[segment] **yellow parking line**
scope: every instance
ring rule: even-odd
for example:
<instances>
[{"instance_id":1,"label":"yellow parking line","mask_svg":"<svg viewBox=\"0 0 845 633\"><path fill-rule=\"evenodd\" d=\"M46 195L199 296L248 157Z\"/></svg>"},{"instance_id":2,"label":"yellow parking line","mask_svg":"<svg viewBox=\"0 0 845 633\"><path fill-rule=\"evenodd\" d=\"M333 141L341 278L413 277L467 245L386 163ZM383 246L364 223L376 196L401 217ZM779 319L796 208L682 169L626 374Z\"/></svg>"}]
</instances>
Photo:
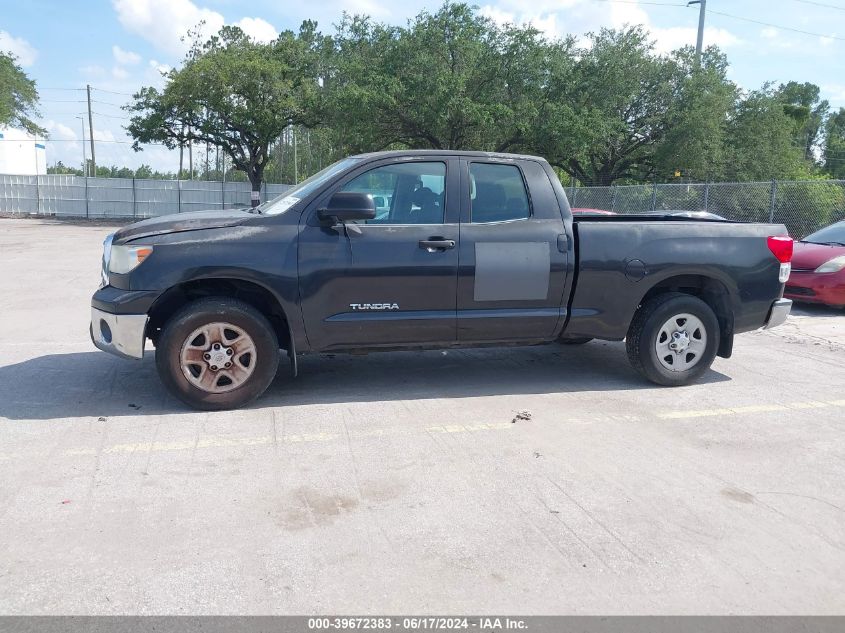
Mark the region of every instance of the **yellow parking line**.
<instances>
[{"instance_id":1,"label":"yellow parking line","mask_svg":"<svg viewBox=\"0 0 845 633\"><path fill-rule=\"evenodd\" d=\"M825 408L831 406L831 403L827 402L815 401L808 402L801 402L789 403L787 406L791 408L798 409L804 409Z\"/></svg>"},{"instance_id":2,"label":"yellow parking line","mask_svg":"<svg viewBox=\"0 0 845 633\"><path fill-rule=\"evenodd\" d=\"M752 405L726 408L718 408L701 410L676 411L656 414L659 419L686 419L693 418L726 416L750 413L757 413L824 408L832 406L845 406L845 400L834 400L832 401L819 401L797 402L781 404Z\"/></svg>"},{"instance_id":3,"label":"yellow parking line","mask_svg":"<svg viewBox=\"0 0 845 633\"><path fill-rule=\"evenodd\" d=\"M274 438L270 435L264 436L242 437L209 436L198 440L164 441L115 444L99 450L87 447L65 450L66 455L83 455L156 452L164 452L211 448L266 446L274 443ZM742 414L814 409L832 407L845 407L845 400L816 401L811 401L776 404L751 405L697 410L687 410L656 413L655 417L666 420L675 420L738 415ZM480 423L438 425L421 428L392 427L363 429L349 432L349 436L354 439L362 439L421 433L447 434L466 433L511 429L516 427L510 422ZM276 443L283 444L330 442L344 439L347 434L320 432L317 433L289 434L277 438Z\"/></svg>"},{"instance_id":4,"label":"yellow parking line","mask_svg":"<svg viewBox=\"0 0 845 633\"><path fill-rule=\"evenodd\" d=\"M190 440L166 442L147 442L116 444L103 448L99 452L103 454L146 452L163 452L189 450L196 448L219 448L269 445L273 443L273 436L234 437L210 436L199 440ZM418 430L398 427L368 429L350 432L352 439L360 439L393 435L408 435L421 432L438 433L466 433L513 428L513 424L509 423L480 423L474 424L433 426ZM341 439L342 435L338 433L289 434L278 438L278 443L285 444L328 442ZM68 449L64 454L71 455L97 455L97 449L87 448Z\"/></svg>"}]
</instances>

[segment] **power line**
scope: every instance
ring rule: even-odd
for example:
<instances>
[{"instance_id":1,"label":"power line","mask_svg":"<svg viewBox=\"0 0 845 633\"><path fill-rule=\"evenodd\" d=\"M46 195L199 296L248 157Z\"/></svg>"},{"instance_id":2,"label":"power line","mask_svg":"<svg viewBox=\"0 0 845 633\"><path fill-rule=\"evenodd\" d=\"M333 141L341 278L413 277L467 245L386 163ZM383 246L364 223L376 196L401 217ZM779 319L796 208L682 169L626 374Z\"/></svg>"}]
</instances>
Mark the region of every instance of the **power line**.
<instances>
[{"instance_id":1,"label":"power line","mask_svg":"<svg viewBox=\"0 0 845 633\"><path fill-rule=\"evenodd\" d=\"M845 41L845 37L840 37L833 35L829 35L797 29L790 27L786 27L746 17L733 15L728 13L708 9L708 13L722 16L757 24L771 27L786 31L789 31L812 36L825 38L842 41Z\"/></svg>"},{"instance_id":2,"label":"power line","mask_svg":"<svg viewBox=\"0 0 845 633\"><path fill-rule=\"evenodd\" d=\"M845 11L845 7L825 3L812 0L795 0L796 2L800 2L806 4L813 5L821 7L834 9L838 10Z\"/></svg>"},{"instance_id":3,"label":"power line","mask_svg":"<svg viewBox=\"0 0 845 633\"><path fill-rule=\"evenodd\" d=\"M127 96L131 97L135 95L128 93L120 92L103 89L97 88L92 87L92 89L98 92L102 92L117 95L123 96Z\"/></svg>"},{"instance_id":4,"label":"power line","mask_svg":"<svg viewBox=\"0 0 845 633\"><path fill-rule=\"evenodd\" d=\"M132 117L116 115L108 114L107 114L95 111L92 111L92 114L99 116L105 117L107 118L128 120Z\"/></svg>"},{"instance_id":5,"label":"power line","mask_svg":"<svg viewBox=\"0 0 845 633\"><path fill-rule=\"evenodd\" d=\"M95 99L92 99L92 102L119 108L124 108L122 107L126 104L118 104L110 102L103 101Z\"/></svg>"},{"instance_id":6,"label":"power line","mask_svg":"<svg viewBox=\"0 0 845 633\"><path fill-rule=\"evenodd\" d=\"M39 86L37 90L52 91L69 91L86 92L86 88L55 87L43 87ZM91 86L92 91L101 92L121 96L133 97L133 93L127 93L92 87Z\"/></svg>"}]
</instances>

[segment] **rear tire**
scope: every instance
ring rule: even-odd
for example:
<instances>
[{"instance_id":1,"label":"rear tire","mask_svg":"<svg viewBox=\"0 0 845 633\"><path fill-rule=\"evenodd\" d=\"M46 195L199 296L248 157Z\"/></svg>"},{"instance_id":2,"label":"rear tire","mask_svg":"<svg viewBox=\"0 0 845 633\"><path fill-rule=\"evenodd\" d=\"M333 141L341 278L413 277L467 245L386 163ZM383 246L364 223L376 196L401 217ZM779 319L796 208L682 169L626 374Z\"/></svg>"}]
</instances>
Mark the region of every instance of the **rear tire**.
<instances>
[{"instance_id":1,"label":"rear tire","mask_svg":"<svg viewBox=\"0 0 845 633\"><path fill-rule=\"evenodd\" d=\"M678 386L687 384L699 377L711 366L719 347L720 331L717 318L710 306L697 297L682 293L673 292L656 296L645 302L634 316L626 338L626 349L631 365L651 382L666 386Z\"/></svg>"},{"instance_id":2,"label":"rear tire","mask_svg":"<svg viewBox=\"0 0 845 633\"><path fill-rule=\"evenodd\" d=\"M156 349L156 364L159 375L166 388L175 396L193 408L204 410L221 410L241 407L260 396L274 379L279 361L279 349L276 334L265 316L249 304L235 299L220 297L211 297L187 303L169 319L162 330Z\"/></svg>"}]
</instances>

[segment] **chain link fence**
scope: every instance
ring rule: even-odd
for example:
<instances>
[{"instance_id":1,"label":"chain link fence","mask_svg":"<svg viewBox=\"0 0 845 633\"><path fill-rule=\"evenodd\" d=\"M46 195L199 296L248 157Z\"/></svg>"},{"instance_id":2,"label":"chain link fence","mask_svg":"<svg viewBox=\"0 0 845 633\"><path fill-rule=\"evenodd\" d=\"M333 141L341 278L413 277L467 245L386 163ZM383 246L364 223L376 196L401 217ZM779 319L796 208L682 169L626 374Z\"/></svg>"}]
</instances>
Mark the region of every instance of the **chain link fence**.
<instances>
[{"instance_id":1,"label":"chain link fence","mask_svg":"<svg viewBox=\"0 0 845 633\"><path fill-rule=\"evenodd\" d=\"M63 217L112 218L146 218L190 211L250 207L251 184L244 182L154 180L139 179L101 178L66 175L0 175L0 213L33 214ZM263 184L261 192L261 200L273 199L292 186L283 184Z\"/></svg>"},{"instance_id":2,"label":"chain link fence","mask_svg":"<svg viewBox=\"0 0 845 633\"><path fill-rule=\"evenodd\" d=\"M845 180L823 180L819 181L783 181L727 183L662 184L592 187L566 187L571 207L605 210L621 214L629 214L668 211L708 211L730 220L784 224L793 237L802 237L826 225L845 218Z\"/></svg>"},{"instance_id":3,"label":"chain link fence","mask_svg":"<svg viewBox=\"0 0 845 633\"><path fill-rule=\"evenodd\" d=\"M594 187L566 187L572 208L589 208L628 214L667 211L708 211L731 220L785 224L793 237L802 237L823 226L845 218L845 180L822 181L786 181L727 183L659 184ZM17 175L0 175L0 212L94 218L144 218L196 210L246 207L250 206L250 184L244 182L190 181L98 178L66 175L23 176ZM266 184L262 187L261 200L271 199L287 190L292 185Z\"/></svg>"}]
</instances>

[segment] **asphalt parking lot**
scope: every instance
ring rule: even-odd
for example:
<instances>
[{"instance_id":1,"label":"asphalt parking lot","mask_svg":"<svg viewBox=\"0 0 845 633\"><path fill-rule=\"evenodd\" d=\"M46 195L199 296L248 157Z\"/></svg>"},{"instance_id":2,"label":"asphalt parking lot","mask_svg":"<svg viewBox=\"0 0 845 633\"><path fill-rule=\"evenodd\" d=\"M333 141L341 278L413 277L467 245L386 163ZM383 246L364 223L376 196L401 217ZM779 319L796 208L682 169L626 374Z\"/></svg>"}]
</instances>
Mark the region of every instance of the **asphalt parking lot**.
<instances>
[{"instance_id":1,"label":"asphalt parking lot","mask_svg":"<svg viewBox=\"0 0 845 633\"><path fill-rule=\"evenodd\" d=\"M203 613L208 614L416 613L611 614L842 614L845 604L845 312L819 308L798 310L782 328L738 336L732 360L719 359L698 385L672 389L653 387L632 373L621 343L593 342L588 345L304 358L296 381L282 370L268 393L245 411L194 413L164 393L150 352L142 362L123 361L94 349L88 337L89 300L98 283L101 242L109 227L25 219L0 219L0 579L0 612L7 614Z\"/></svg>"}]
</instances>

